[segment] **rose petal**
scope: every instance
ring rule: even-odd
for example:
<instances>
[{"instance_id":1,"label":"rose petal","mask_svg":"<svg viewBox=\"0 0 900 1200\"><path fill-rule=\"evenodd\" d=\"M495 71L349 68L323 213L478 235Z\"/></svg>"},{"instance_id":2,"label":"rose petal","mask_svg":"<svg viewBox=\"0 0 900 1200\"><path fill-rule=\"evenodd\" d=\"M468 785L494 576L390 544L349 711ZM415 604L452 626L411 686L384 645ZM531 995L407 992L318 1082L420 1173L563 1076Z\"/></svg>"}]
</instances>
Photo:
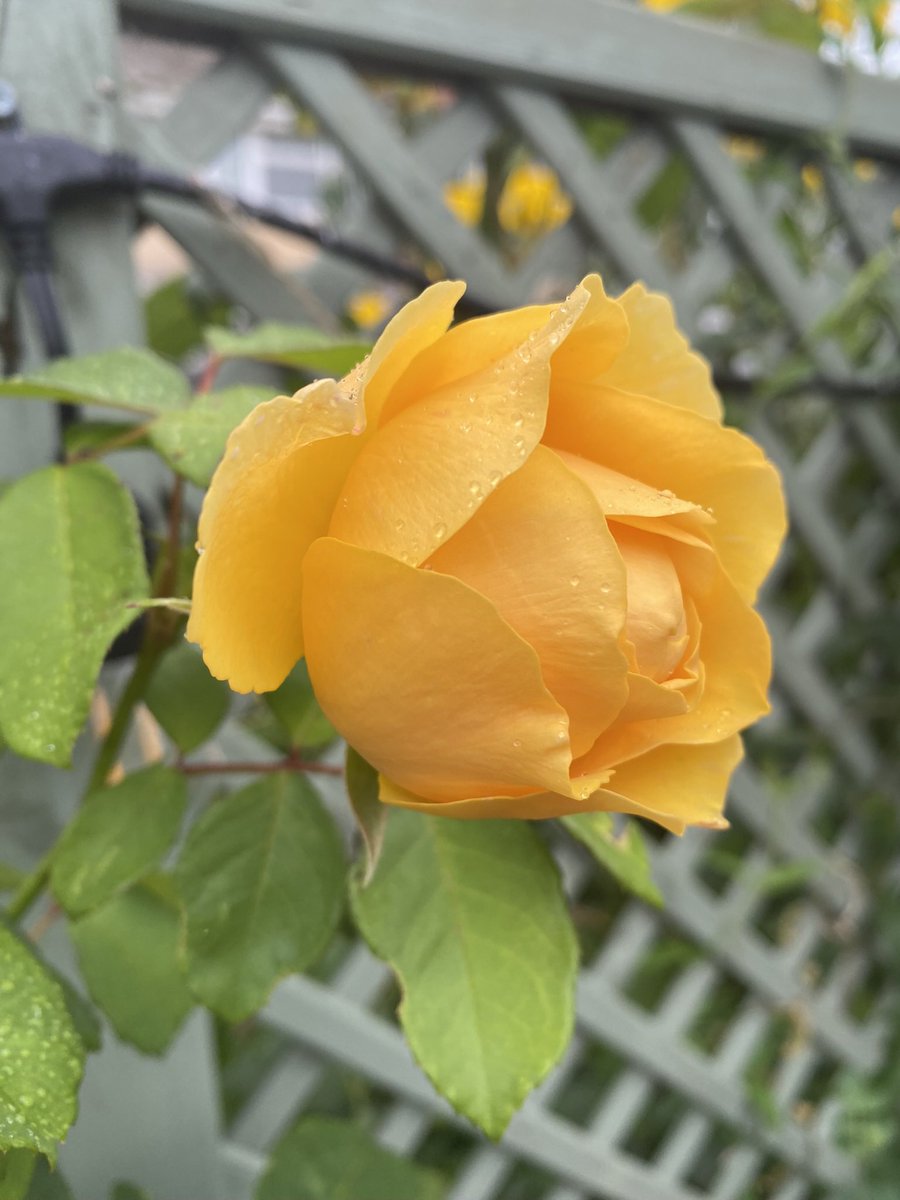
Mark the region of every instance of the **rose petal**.
<instances>
[{"instance_id":1,"label":"rose petal","mask_svg":"<svg viewBox=\"0 0 900 1200\"><path fill-rule=\"evenodd\" d=\"M585 289L577 288L565 303L554 308L546 322L511 353L461 380L429 393L381 427L355 461L334 514L329 533L344 542L379 551L411 565L421 563L466 522L499 482L521 467L540 440L546 417L550 375L549 358L571 329L590 298Z\"/></svg>"},{"instance_id":2,"label":"rose petal","mask_svg":"<svg viewBox=\"0 0 900 1200\"><path fill-rule=\"evenodd\" d=\"M370 355L362 365L360 385L369 425L374 429L378 424L382 410L398 380L415 358L445 334L453 319L455 306L465 291L465 283L457 281L442 281L431 286L397 312L380 335Z\"/></svg>"},{"instance_id":3,"label":"rose petal","mask_svg":"<svg viewBox=\"0 0 900 1200\"><path fill-rule=\"evenodd\" d=\"M627 696L626 659L619 645L625 614L625 575L617 546L592 495L551 450L539 445L529 460L497 488L468 523L428 560L433 569L459 578L488 598L511 627L537 651L545 684L570 716L570 742L576 755L584 752L621 709Z\"/></svg>"},{"instance_id":4,"label":"rose petal","mask_svg":"<svg viewBox=\"0 0 900 1200\"><path fill-rule=\"evenodd\" d=\"M201 645L208 670L240 692L274 690L303 654L301 618L302 560L309 545L327 531L334 503L361 442L349 433L364 422L358 397L330 379L313 383L292 397L281 396L258 406L230 435L223 460L216 471L204 502L198 533L199 559L194 579L193 602L186 637Z\"/></svg>"},{"instance_id":5,"label":"rose petal","mask_svg":"<svg viewBox=\"0 0 900 1200\"><path fill-rule=\"evenodd\" d=\"M605 515L624 524L653 533L660 533L692 545L708 546L710 539L710 527L715 523L712 515L698 505L678 497L670 490L660 490L578 455L556 448L555 452L578 477L582 479L591 490Z\"/></svg>"},{"instance_id":6,"label":"rose petal","mask_svg":"<svg viewBox=\"0 0 900 1200\"><path fill-rule=\"evenodd\" d=\"M304 564L303 622L308 664L315 692L327 716L365 759L404 788L433 800L540 790L569 790L570 753L567 715L544 686L536 652L506 624L489 601L460 581L439 573L413 568L379 553L325 538L312 545Z\"/></svg>"},{"instance_id":7,"label":"rose petal","mask_svg":"<svg viewBox=\"0 0 900 1200\"><path fill-rule=\"evenodd\" d=\"M570 795L561 795L549 792L533 793L515 796L495 796L446 801L432 801L408 791L382 775L380 779L379 795L382 802L396 806L425 812L431 815L451 817L457 819L519 819L536 820L564 816L572 813L597 811L590 799L576 800ZM594 793L605 801L605 793L597 789L612 773L605 773L592 780Z\"/></svg>"},{"instance_id":8,"label":"rose petal","mask_svg":"<svg viewBox=\"0 0 900 1200\"><path fill-rule=\"evenodd\" d=\"M623 812L649 818L676 832L681 832L685 824L719 828L728 824L721 818L729 781L744 752L740 737L733 735L723 741L705 745L663 745L615 769L609 784L599 793L591 798L592 804L602 796L608 811Z\"/></svg>"},{"instance_id":9,"label":"rose petal","mask_svg":"<svg viewBox=\"0 0 900 1200\"><path fill-rule=\"evenodd\" d=\"M702 630L699 651L704 670L703 689L695 708L687 713L655 720L629 721L622 715L601 735L593 748L574 764L573 770L598 771L628 761L664 743L697 744L719 742L751 724L769 711L766 693L771 671L771 646L762 619L740 597L724 571L717 569L712 587L705 594L693 596Z\"/></svg>"},{"instance_id":10,"label":"rose petal","mask_svg":"<svg viewBox=\"0 0 900 1200\"><path fill-rule=\"evenodd\" d=\"M786 528L784 501L777 472L754 442L734 429L725 428L696 413L644 396L631 395L606 387L573 385L553 391L544 442L554 448L587 458L628 477L709 509L716 520L706 532L741 595L750 602L778 553Z\"/></svg>"},{"instance_id":11,"label":"rose petal","mask_svg":"<svg viewBox=\"0 0 900 1200\"><path fill-rule=\"evenodd\" d=\"M510 354L549 321L557 305L526 307L471 320L457 326L413 361L398 382L384 408L381 419L383 424L429 393L466 379L475 371L495 364ZM589 297L572 330L552 355L553 379L571 376L583 380L596 378L617 358L629 338L628 323L621 305L606 295L599 277L591 274L580 285Z\"/></svg>"},{"instance_id":12,"label":"rose petal","mask_svg":"<svg viewBox=\"0 0 900 1200\"><path fill-rule=\"evenodd\" d=\"M630 338L626 347L607 371L602 381L612 387L625 391L653 397L672 405L691 410L705 417L720 421L722 412L720 399L713 384L709 366L703 358L691 350L689 344L677 327L671 302L663 295L648 292L642 283L636 283L618 298L628 318Z\"/></svg>"}]
</instances>

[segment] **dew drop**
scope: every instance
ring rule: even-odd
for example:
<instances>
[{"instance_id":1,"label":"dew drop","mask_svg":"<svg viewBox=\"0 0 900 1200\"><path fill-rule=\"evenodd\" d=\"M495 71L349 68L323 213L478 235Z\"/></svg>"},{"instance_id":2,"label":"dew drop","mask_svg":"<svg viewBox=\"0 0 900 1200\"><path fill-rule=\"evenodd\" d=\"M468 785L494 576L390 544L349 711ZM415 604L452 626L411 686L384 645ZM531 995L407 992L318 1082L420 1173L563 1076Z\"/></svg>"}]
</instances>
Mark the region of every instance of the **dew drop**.
<instances>
[{"instance_id":1,"label":"dew drop","mask_svg":"<svg viewBox=\"0 0 900 1200\"><path fill-rule=\"evenodd\" d=\"M401 519L395 520L395 529L399 532L403 530L405 526L405 522Z\"/></svg>"},{"instance_id":2,"label":"dew drop","mask_svg":"<svg viewBox=\"0 0 900 1200\"><path fill-rule=\"evenodd\" d=\"M599 588L600 592L604 594L608 594L611 590L610 584L606 583L602 583Z\"/></svg>"},{"instance_id":3,"label":"dew drop","mask_svg":"<svg viewBox=\"0 0 900 1200\"><path fill-rule=\"evenodd\" d=\"M473 497L477 499L482 496L482 487L480 483L476 481L474 481L469 484L469 491Z\"/></svg>"},{"instance_id":4,"label":"dew drop","mask_svg":"<svg viewBox=\"0 0 900 1200\"><path fill-rule=\"evenodd\" d=\"M488 480L491 488L496 488L502 480L503 476L501 472L498 471L494 471L489 474Z\"/></svg>"},{"instance_id":5,"label":"dew drop","mask_svg":"<svg viewBox=\"0 0 900 1200\"><path fill-rule=\"evenodd\" d=\"M522 747L522 742L520 738L515 738L512 742L513 748L518 749Z\"/></svg>"},{"instance_id":6,"label":"dew drop","mask_svg":"<svg viewBox=\"0 0 900 1200\"><path fill-rule=\"evenodd\" d=\"M433 533L436 538L441 539L445 538L448 532L447 527L444 523L440 522L433 527Z\"/></svg>"},{"instance_id":7,"label":"dew drop","mask_svg":"<svg viewBox=\"0 0 900 1200\"><path fill-rule=\"evenodd\" d=\"M574 589L578 587L581 581L580 576L574 575L569 579L570 586Z\"/></svg>"}]
</instances>

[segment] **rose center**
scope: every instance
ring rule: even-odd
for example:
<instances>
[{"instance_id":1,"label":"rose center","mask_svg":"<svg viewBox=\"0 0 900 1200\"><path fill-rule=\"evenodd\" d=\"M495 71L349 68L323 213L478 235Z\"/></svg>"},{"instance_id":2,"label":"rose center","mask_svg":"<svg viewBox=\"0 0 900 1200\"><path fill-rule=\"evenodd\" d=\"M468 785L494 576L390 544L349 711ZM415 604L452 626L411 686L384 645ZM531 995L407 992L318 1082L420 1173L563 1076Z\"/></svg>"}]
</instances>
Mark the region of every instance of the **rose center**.
<instances>
[{"instance_id":1,"label":"rose center","mask_svg":"<svg viewBox=\"0 0 900 1200\"><path fill-rule=\"evenodd\" d=\"M633 646L639 672L658 682L669 679L681 661L688 643L687 623L680 580L673 564L660 539L612 521L610 525L626 567L627 609L625 632Z\"/></svg>"}]
</instances>

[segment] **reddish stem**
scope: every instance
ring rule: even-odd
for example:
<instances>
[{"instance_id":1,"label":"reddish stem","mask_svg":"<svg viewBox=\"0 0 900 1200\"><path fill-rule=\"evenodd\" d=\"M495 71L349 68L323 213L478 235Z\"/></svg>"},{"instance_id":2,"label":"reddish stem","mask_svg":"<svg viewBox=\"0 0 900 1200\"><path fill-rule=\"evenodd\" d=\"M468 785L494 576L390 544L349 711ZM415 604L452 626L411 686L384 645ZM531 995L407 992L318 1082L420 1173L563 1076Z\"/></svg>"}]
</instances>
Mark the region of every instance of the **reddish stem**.
<instances>
[{"instance_id":1,"label":"reddish stem","mask_svg":"<svg viewBox=\"0 0 900 1200\"><path fill-rule=\"evenodd\" d=\"M186 775L195 775L241 773L272 773L282 771L298 771L336 776L343 776L343 767L339 765L307 761L289 756L281 760L273 762L246 761L242 762L207 763L177 763L177 770Z\"/></svg>"}]
</instances>

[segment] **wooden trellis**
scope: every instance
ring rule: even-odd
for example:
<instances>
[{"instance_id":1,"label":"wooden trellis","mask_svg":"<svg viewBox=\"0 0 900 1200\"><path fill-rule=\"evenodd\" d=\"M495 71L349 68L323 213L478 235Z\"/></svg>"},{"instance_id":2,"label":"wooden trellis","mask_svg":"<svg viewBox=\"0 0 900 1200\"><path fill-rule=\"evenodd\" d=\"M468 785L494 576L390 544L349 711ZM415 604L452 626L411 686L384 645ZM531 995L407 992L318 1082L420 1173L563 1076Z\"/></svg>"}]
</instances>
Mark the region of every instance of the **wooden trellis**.
<instances>
[{"instance_id":1,"label":"wooden trellis","mask_svg":"<svg viewBox=\"0 0 900 1200\"><path fill-rule=\"evenodd\" d=\"M835 68L800 52L602 0L496 3L383 0L123 0L117 15L131 27L176 39L196 36L218 47L218 59L157 123L127 116L118 89L116 10L107 0L11 6L0 72L19 87L26 123L132 151L169 168L194 172L245 131L274 90L285 91L314 117L342 153L362 199L337 231L381 251L439 265L489 305L506 306L560 294L588 269L600 268L613 291L638 277L672 295L684 331L708 347L730 403L785 475L793 533L763 600L775 647L775 708L732 788L727 835L699 832L653 844L654 869L667 903L661 914L635 901L618 901L580 976L577 1034L565 1058L494 1146L459 1124L457 1168L447 1200L824 1200L853 1179L855 1167L834 1140L840 1071L871 1072L883 1057L880 966L862 935L870 901L858 854L857 798L887 787L898 764L865 711L850 702L878 682L871 652L837 662L847 626L888 615L896 603L900 458L897 379L900 285L886 274L881 319L861 366L827 319L841 304L853 279L889 247L900 206L900 85ZM377 1133L383 1144L414 1158L455 1119L415 1065L381 1000L390 983L386 968L356 944L326 981L295 977L280 986L261 1018L282 1040L282 1052L227 1128L219 1127L203 1027L191 1025L191 1079L171 1059L144 1088L179 1088L172 1163L147 1163L129 1173L162 1200L198 1195L248 1199L272 1141L315 1097L326 1069L334 1063L371 1081L381 1097ZM147 195L140 212L166 229L213 285L258 318L308 319L310 294L337 312L371 275L324 258L300 281L273 272L234 223L184 203ZM448 211L442 186L481 158L501 135L552 167L573 204L572 218L514 261ZM63 299L77 351L141 336L127 250L133 213L114 205L63 217L57 231ZM788 398L748 402L742 365L718 354L709 315L724 304L731 284L756 322L751 374L773 374L800 346L814 372ZM451 100L411 134L372 91L373 77L440 82ZM799 259L784 225L800 163L818 167L822 186L811 199L823 228L812 270ZM45 414L2 408L0 459L9 472L40 462L50 449ZM678 253L641 210L649 188L676 161L685 178ZM754 137L760 154L791 169L755 174L726 144L733 134ZM561 859L572 900L590 894L594 868L570 848ZM615 144L599 153L584 122L600 113L619 121ZM76 1131L68 1156L76 1177L86 1178L88 1154ZM809 865L791 890L772 886L785 863ZM858 181L848 164L861 155L878 166L874 182ZM110 1080L105 1094L136 1105L127 1079ZM810 594L798 605L795 575L812 571ZM797 748L773 769L772 756L789 736ZM660 975L656 991L635 985L651 969ZM28 74L36 54L46 70Z\"/></svg>"}]
</instances>

